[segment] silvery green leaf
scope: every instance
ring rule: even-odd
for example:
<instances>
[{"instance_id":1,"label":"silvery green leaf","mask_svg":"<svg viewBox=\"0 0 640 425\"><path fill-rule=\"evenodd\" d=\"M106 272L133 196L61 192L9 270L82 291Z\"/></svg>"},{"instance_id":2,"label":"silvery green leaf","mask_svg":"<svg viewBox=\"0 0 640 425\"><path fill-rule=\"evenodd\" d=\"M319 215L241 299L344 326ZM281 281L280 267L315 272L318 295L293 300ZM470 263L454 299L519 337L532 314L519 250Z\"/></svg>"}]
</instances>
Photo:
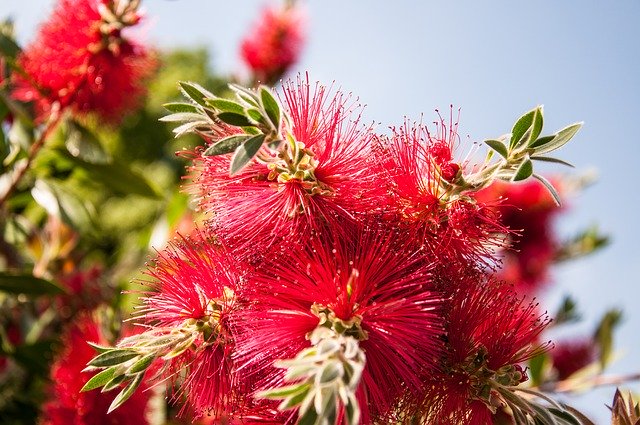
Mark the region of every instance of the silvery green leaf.
<instances>
[{"instance_id":1,"label":"silvery green leaf","mask_svg":"<svg viewBox=\"0 0 640 425\"><path fill-rule=\"evenodd\" d=\"M141 383L142 382L143 374L139 374L118 394L109 407L108 414L117 408L124 403L127 399L131 397Z\"/></svg>"},{"instance_id":2,"label":"silvery green leaf","mask_svg":"<svg viewBox=\"0 0 640 425\"><path fill-rule=\"evenodd\" d=\"M251 91L251 90L236 84L230 84L229 86L235 93L239 100L241 100L248 107L260 107L259 102L255 92Z\"/></svg>"},{"instance_id":3,"label":"silvery green leaf","mask_svg":"<svg viewBox=\"0 0 640 425\"><path fill-rule=\"evenodd\" d=\"M358 425L360 418L360 411L358 403L355 394L349 394L349 401L345 407L346 413L347 425Z\"/></svg>"},{"instance_id":4,"label":"silvery green leaf","mask_svg":"<svg viewBox=\"0 0 640 425\"><path fill-rule=\"evenodd\" d=\"M556 150L563 146L570 140L571 140L580 129L584 123L580 122L568 126L560 130L556 133L554 138L549 142L536 148L535 151L535 155L539 155Z\"/></svg>"},{"instance_id":5,"label":"silvery green leaf","mask_svg":"<svg viewBox=\"0 0 640 425\"><path fill-rule=\"evenodd\" d=\"M552 196L557 206L561 206L561 200L559 195L557 191L553 186L547 179L542 176L537 174L533 174L532 177L536 179L542 183L546 188Z\"/></svg>"},{"instance_id":6,"label":"silvery green leaf","mask_svg":"<svg viewBox=\"0 0 640 425\"><path fill-rule=\"evenodd\" d=\"M310 384L306 383L300 383L277 388L261 391L255 394L257 398L276 399L280 399L294 395L302 392L306 392L310 388Z\"/></svg>"},{"instance_id":7,"label":"silvery green leaf","mask_svg":"<svg viewBox=\"0 0 640 425\"><path fill-rule=\"evenodd\" d=\"M119 387L126 379L126 376L122 374L118 374L114 372L114 377L106 383L104 385L101 391L102 393L110 391L115 388Z\"/></svg>"},{"instance_id":8,"label":"silvery green leaf","mask_svg":"<svg viewBox=\"0 0 640 425\"><path fill-rule=\"evenodd\" d=\"M240 115L244 115L244 108L236 102L230 100L219 98L213 99L205 99L208 106L212 107L221 112L228 112L235 113Z\"/></svg>"},{"instance_id":9,"label":"silvery green leaf","mask_svg":"<svg viewBox=\"0 0 640 425\"><path fill-rule=\"evenodd\" d=\"M243 135L237 135L229 136L218 141L213 144L206 149L203 153L204 156L213 156L227 154L235 151L240 145L252 137L249 135L241 134Z\"/></svg>"},{"instance_id":10,"label":"silvery green leaf","mask_svg":"<svg viewBox=\"0 0 640 425\"><path fill-rule=\"evenodd\" d=\"M115 367L111 367L100 372L95 375L90 379L85 384L80 391L83 392L92 390L103 386L113 379L116 369Z\"/></svg>"},{"instance_id":11,"label":"silvery green leaf","mask_svg":"<svg viewBox=\"0 0 640 425\"><path fill-rule=\"evenodd\" d=\"M227 124L238 127L246 127L255 125L245 116L241 114L230 112L223 112L217 115L217 117L219 120Z\"/></svg>"},{"instance_id":12,"label":"silvery green leaf","mask_svg":"<svg viewBox=\"0 0 640 425\"><path fill-rule=\"evenodd\" d=\"M130 376L144 371L152 364L156 357L156 353L151 353L138 360L130 367L126 370L125 374Z\"/></svg>"},{"instance_id":13,"label":"silvery green leaf","mask_svg":"<svg viewBox=\"0 0 640 425\"><path fill-rule=\"evenodd\" d=\"M139 355L136 351L125 349L112 349L101 354L92 359L88 364L89 366L102 367L108 367L113 366L124 363L129 360L133 359Z\"/></svg>"},{"instance_id":14,"label":"silvery green leaf","mask_svg":"<svg viewBox=\"0 0 640 425\"><path fill-rule=\"evenodd\" d=\"M301 404L308 394L309 386L307 385L302 385L300 391L292 394L286 397L283 401L278 407L279 410L285 410L296 407ZM277 397L278 400L282 397Z\"/></svg>"},{"instance_id":15,"label":"silvery green leaf","mask_svg":"<svg viewBox=\"0 0 640 425\"><path fill-rule=\"evenodd\" d=\"M484 143L488 145L488 146L499 154L504 158L508 158L508 150L506 145L500 141L498 140L494 140L490 139L488 140L484 140Z\"/></svg>"},{"instance_id":16,"label":"silvery green leaf","mask_svg":"<svg viewBox=\"0 0 640 425\"><path fill-rule=\"evenodd\" d=\"M185 96L191 99L198 104L202 106L206 106L205 99L210 98L216 98L213 94L196 83L190 82L179 82L180 87L183 92Z\"/></svg>"},{"instance_id":17,"label":"silvery green leaf","mask_svg":"<svg viewBox=\"0 0 640 425\"><path fill-rule=\"evenodd\" d=\"M276 130L280 127L281 115L281 110L279 105L277 101L271 93L269 89L263 86L261 86L259 91L262 105L264 109L267 114L269 119L272 124L272 127Z\"/></svg>"},{"instance_id":18,"label":"silvery green leaf","mask_svg":"<svg viewBox=\"0 0 640 425\"><path fill-rule=\"evenodd\" d=\"M201 114L197 113L189 112L179 112L161 117L158 121L167 122L189 122L202 121L203 118Z\"/></svg>"},{"instance_id":19,"label":"silvery green leaf","mask_svg":"<svg viewBox=\"0 0 640 425\"><path fill-rule=\"evenodd\" d=\"M572 168L576 168L572 164L563 160L556 158L552 157L536 156L535 155L530 157L532 158L530 159L545 162L554 163L564 165Z\"/></svg>"},{"instance_id":20,"label":"silvery green leaf","mask_svg":"<svg viewBox=\"0 0 640 425\"><path fill-rule=\"evenodd\" d=\"M332 383L342 377L344 373L344 369L341 361L337 359L335 360L329 361L324 364L321 369L316 375L315 381L317 386L324 386Z\"/></svg>"},{"instance_id":21,"label":"silvery green leaf","mask_svg":"<svg viewBox=\"0 0 640 425\"><path fill-rule=\"evenodd\" d=\"M244 168L252 159L257 154L265 139L264 133L259 135L255 136L245 142L237 148L231 162L230 174L234 175Z\"/></svg>"},{"instance_id":22,"label":"silvery green leaf","mask_svg":"<svg viewBox=\"0 0 640 425\"><path fill-rule=\"evenodd\" d=\"M525 180L533 174L533 165L531 161L528 157L525 157L519 165L515 171L511 179L513 182Z\"/></svg>"},{"instance_id":23,"label":"silvery green leaf","mask_svg":"<svg viewBox=\"0 0 640 425\"><path fill-rule=\"evenodd\" d=\"M199 111L198 107L190 103L178 102L172 102L161 105L170 112L179 113L185 112L190 113L198 113Z\"/></svg>"},{"instance_id":24,"label":"silvery green leaf","mask_svg":"<svg viewBox=\"0 0 640 425\"><path fill-rule=\"evenodd\" d=\"M526 113L519 118L514 125L512 129L511 136L509 144L509 148L512 149L519 143L527 131L532 126L536 108Z\"/></svg>"}]
</instances>

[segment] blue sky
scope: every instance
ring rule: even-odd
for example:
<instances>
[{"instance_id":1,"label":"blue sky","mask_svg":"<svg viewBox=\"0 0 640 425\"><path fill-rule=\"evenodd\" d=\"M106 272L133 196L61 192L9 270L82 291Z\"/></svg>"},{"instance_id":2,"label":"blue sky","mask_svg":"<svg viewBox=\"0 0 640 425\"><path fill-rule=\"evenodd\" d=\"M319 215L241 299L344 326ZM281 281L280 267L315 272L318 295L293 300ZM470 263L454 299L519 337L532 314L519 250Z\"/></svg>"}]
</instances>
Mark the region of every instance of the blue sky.
<instances>
[{"instance_id":1,"label":"blue sky","mask_svg":"<svg viewBox=\"0 0 640 425\"><path fill-rule=\"evenodd\" d=\"M365 120L380 122L379 128L401 123L404 116L418 120L423 112L427 123L436 117L433 109L447 110L450 104L461 107L460 134L474 142L508 132L516 117L540 103L545 105L545 129L549 133L575 121L585 121L584 128L559 156L577 165L575 170L559 170L578 174L597 169L598 181L578 196L567 200L571 207L561 223L560 232L565 236L594 223L612 237L612 245L599 254L560 267L554 275L558 286L545 297L551 311L563 292L575 295L586 321L579 330L589 333L602 313L612 307L623 307L626 319L616 340L623 356L610 370L621 373L640 370L640 343L639 339L640 313L635 307L640 297L640 236L638 190L633 182L640 159L640 142L635 128L640 122L640 2L634 0L563 2L547 0L533 2L481 1L426 1L420 2L368 0L325 0L304 2L309 26L307 47L296 70L310 72L311 78L335 84L357 95L367 105ZM241 72L237 51L239 40L267 0L220 1L186 0L147 0L144 4L148 17L145 38L163 47L205 45L212 53L214 66L223 73ZM34 26L48 14L52 0L3 0L0 4L0 16L13 15L21 41L30 40ZM603 422L614 389L608 389L576 402Z\"/></svg>"}]
</instances>

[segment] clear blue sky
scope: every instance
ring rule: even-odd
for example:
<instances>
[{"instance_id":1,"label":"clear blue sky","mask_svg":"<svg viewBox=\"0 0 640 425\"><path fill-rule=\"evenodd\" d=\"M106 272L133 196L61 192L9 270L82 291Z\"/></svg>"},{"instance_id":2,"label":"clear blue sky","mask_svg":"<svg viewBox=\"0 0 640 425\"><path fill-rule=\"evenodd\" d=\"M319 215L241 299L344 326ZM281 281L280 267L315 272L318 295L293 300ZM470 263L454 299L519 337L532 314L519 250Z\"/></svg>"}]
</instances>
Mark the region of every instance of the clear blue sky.
<instances>
[{"instance_id":1,"label":"clear blue sky","mask_svg":"<svg viewBox=\"0 0 640 425\"><path fill-rule=\"evenodd\" d=\"M403 117L418 118L422 112L429 123L436 107L445 110L451 103L462 108L461 134L475 141L507 133L518 115L538 104L545 104L545 126L548 133L574 121L585 121L584 128L560 156L576 165L575 174L597 168L599 181L570 202L572 209L563 221L560 232L566 236L594 222L613 237L613 244L600 254L560 267L555 274L558 288L546 298L551 311L563 292L575 295L586 320L581 329L587 333L606 309L617 306L624 309L626 320L616 339L625 356L612 367L611 372L640 371L640 313L636 307L640 299L640 223L639 191L635 186L640 150L636 126L640 124L640 4L637 0L564 2L550 0L532 2L482 1L430 1L326 0L303 2L308 15L308 44L297 70L308 70L312 78L337 85L359 96L368 105L365 119L382 123L379 127L402 123ZM216 69L228 73L240 71L237 50L239 39L267 1L147 0L144 4L148 16L146 38L162 47L204 45L210 49ZM1 0L0 16L13 15L21 41L29 40L35 25L49 13L52 0ZM609 403L614 389L606 389L577 403L604 423L607 413L604 403Z\"/></svg>"}]
</instances>

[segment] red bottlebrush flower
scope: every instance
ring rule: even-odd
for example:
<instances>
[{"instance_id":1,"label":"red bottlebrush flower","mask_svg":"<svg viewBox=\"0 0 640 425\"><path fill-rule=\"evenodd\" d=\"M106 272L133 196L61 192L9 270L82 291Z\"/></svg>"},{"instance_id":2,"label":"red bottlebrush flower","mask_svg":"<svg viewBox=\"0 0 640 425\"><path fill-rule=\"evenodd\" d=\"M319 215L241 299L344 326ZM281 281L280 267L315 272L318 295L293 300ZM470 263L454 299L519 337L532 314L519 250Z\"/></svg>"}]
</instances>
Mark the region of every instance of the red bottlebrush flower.
<instances>
[{"instance_id":1,"label":"red bottlebrush flower","mask_svg":"<svg viewBox=\"0 0 640 425\"><path fill-rule=\"evenodd\" d=\"M17 77L14 97L21 101L33 101L38 119L45 120L55 102L62 108L71 107L75 113L82 114L94 112L106 120L113 122L118 121L122 115L137 106L145 90L144 82L154 69L154 60L147 49L128 39L122 37L121 28L137 24L140 18L133 4L121 7L121 0L60 0L49 20L42 25L36 39L19 55L18 62L28 77Z\"/></svg>"},{"instance_id":2,"label":"red bottlebrush flower","mask_svg":"<svg viewBox=\"0 0 640 425\"><path fill-rule=\"evenodd\" d=\"M428 388L418 414L430 423L446 424L492 424L491 417L495 410L504 400L501 395L506 386L515 386L528 379L520 363L548 349L548 344L539 344L538 337L549 322L548 318L537 313L537 304L527 302L513 291L512 287L493 279L488 279L479 272L470 272L459 282L452 282L451 296L446 302L444 320L446 333L444 354L440 361L442 367L427 380Z\"/></svg>"},{"instance_id":3,"label":"red bottlebrush flower","mask_svg":"<svg viewBox=\"0 0 640 425\"><path fill-rule=\"evenodd\" d=\"M447 259L491 263L495 248L503 242L497 235L507 231L499 222L497 214L487 203L479 202L464 194L456 193L453 183L459 178L464 165L454 161L453 155L457 142L457 125L452 118L447 126L441 117L434 134L421 124L410 125L406 123L389 137L382 136L377 139L377 159L389 185L391 210L400 226L417 235L429 253L447 263Z\"/></svg>"},{"instance_id":4,"label":"red bottlebrush flower","mask_svg":"<svg viewBox=\"0 0 640 425\"><path fill-rule=\"evenodd\" d=\"M173 244L160 254L146 272L153 280L144 283L150 286L152 291L145 293L142 299L144 306L139 312L139 319L146 328L145 332L152 341L154 337L180 336L184 348L166 357L167 353L162 353L169 362L169 366L163 375L171 377L179 387L175 396L176 400L184 396L189 409L199 416L206 414L215 415L233 411L243 401L238 399L237 388L231 357L234 342L229 329L229 317L237 306L237 298L239 289L240 273L233 258L207 234L198 232L192 237ZM136 340L131 338L130 342L121 341L120 346L135 346Z\"/></svg>"},{"instance_id":5,"label":"red bottlebrush flower","mask_svg":"<svg viewBox=\"0 0 640 425\"><path fill-rule=\"evenodd\" d=\"M571 375L592 363L596 360L598 351L595 342L590 339L582 339L584 340L565 341L557 343L550 353L553 363L553 367L556 371L558 380L568 379Z\"/></svg>"},{"instance_id":6,"label":"red bottlebrush flower","mask_svg":"<svg viewBox=\"0 0 640 425\"><path fill-rule=\"evenodd\" d=\"M241 46L241 56L245 63L253 72L255 79L265 84L271 84L277 81L298 59L304 43L302 14L300 10L292 6L287 6L281 9L267 8L262 11L258 24L253 27L251 32L243 39Z\"/></svg>"},{"instance_id":7,"label":"red bottlebrush flower","mask_svg":"<svg viewBox=\"0 0 640 425\"><path fill-rule=\"evenodd\" d=\"M500 222L515 233L511 234L512 242L504 253L503 265L499 273L500 278L514 284L520 293L532 294L539 290L549 279L548 271L555 257L557 246L552 225L553 218L560 210L549 193L543 185L537 181L532 181L519 184L511 184L498 181L475 195L480 202L501 201L496 207L500 215Z\"/></svg>"},{"instance_id":8,"label":"red bottlebrush flower","mask_svg":"<svg viewBox=\"0 0 640 425\"><path fill-rule=\"evenodd\" d=\"M63 351L58 356L52 367L51 372L50 400L44 405L41 420L43 425L114 425L126 423L148 424L146 417L150 393L141 389L117 410L107 414L108 408L119 391L102 393L98 391L86 392L79 392L85 383L87 374L80 373L94 356L96 351L86 342L104 343L99 327L88 315L81 315L67 331L63 338Z\"/></svg>"},{"instance_id":9,"label":"red bottlebrush flower","mask_svg":"<svg viewBox=\"0 0 640 425\"><path fill-rule=\"evenodd\" d=\"M256 381L257 388L274 388L282 385L283 372L274 368L274 360L290 359L309 346L308 335L323 323L338 322L347 329L343 333L358 340L359 346L366 354L366 363L356 395L360 406L362 423L367 423L375 417L387 415L403 393L420 394L422 387L422 378L431 372L440 349L437 335L441 333L441 324L438 315L439 300L430 289L429 274L430 268L418 253L408 248L402 235L394 231L367 229L356 232L350 239L312 238L306 247L300 247L281 257L274 258L259 267L250 279L256 301L253 306L239 313L237 346L238 372Z\"/></svg>"},{"instance_id":10,"label":"red bottlebrush flower","mask_svg":"<svg viewBox=\"0 0 640 425\"><path fill-rule=\"evenodd\" d=\"M74 269L58 276L58 281L67 289L67 293L58 297L58 305L60 309L60 316L68 318L82 311L88 312L96 308L102 302L107 299L99 282L102 271L100 267L94 266L85 270L78 269Z\"/></svg>"},{"instance_id":11,"label":"red bottlebrush flower","mask_svg":"<svg viewBox=\"0 0 640 425\"><path fill-rule=\"evenodd\" d=\"M228 239L233 246L239 246L239 252L265 252L271 247L281 244L294 244L300 242L300 236L329 229L338 230L347 223L355 221L355 216L378 210L384 204L385 194L370 163L370 129L360 127L358 118L350 121L348 99L338 92L332 96L326 88L318 85L312 91L308 82L298 79L297 85L291 82L285 85L283 96L284 109L291 118L291 131L297 142L294 153L289 150L282 154L292 161L274 158L275 162L254 162L235 175L229 176L229 157L197 155L192 172L194 182L193 187L203 208L213 214L213 221L218 228L220 237Z\"/></svg>"}]
</instances>

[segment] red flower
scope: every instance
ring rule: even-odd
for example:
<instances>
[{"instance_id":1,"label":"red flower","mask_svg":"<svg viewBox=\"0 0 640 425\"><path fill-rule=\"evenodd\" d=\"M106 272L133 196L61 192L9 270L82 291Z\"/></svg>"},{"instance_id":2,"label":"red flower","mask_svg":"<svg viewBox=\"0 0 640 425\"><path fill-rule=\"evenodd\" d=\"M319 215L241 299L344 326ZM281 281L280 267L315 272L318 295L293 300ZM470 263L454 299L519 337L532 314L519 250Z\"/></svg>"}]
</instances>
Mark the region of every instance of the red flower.
<instances>
[{"instance_id":1,"label":"red flower","mask_svg":"<svg viewBox=\"0 0 640 425\"><path fill-rule=\"evenodd\" d=\"M348 328L346 335L356 338L366 355L366 363L357 394L364 424L376 416L386 415L403 393L420 394L422 386L422 378L431 372L440 347L436 336L442 331L437 309L440 301L429 288L429 267L415 251L408 249L400 233L368 228L357 232L351 238L332 241L328 238L313 238L306 247L293 250L286 256L274 258L259 267L250 282L255 291L255 306L239 313L237 347L239 372L255 380L258 388L272 388L282 385L283 374L272 366L275 360L292 358L309 346L308 336L323 320L338 321Z\"/></svg>"},{"instance_id":2,"label":"red flower","mask_svg":"<svg viewBox=\"0 0 640 425\"><path fill-rule=\"evenodd\" d=\"M116 122L125 113L137 106L145 90L144 81L154 69L154 60L145 48L122 36L121 29L136 24L141 19L134 7L127 5L121 13L116 12L121 0L60 0L50 19L42 25L36 39L19 56L18 63L29 76L17 78L14 97L23 101L33 101L38 119L45 120L56 101L61 108L69 107L79 114L94 112L109 121Z\"/></svg>"},{"instance_id":3,"label":"red flower","mask_svg":"<svg viewBox=\"0 0 640 425\"><path fill-rule=\"evenodd\" d=\"M496 407L501 404L501 392L504 386L515 386L528 379L520 363L548 349L548 344L538 344L538 337L549 322L548 318L537 313L537 304L527 302L516 294L511 287L493 279L486 280L481 272L470 272L458 282L451 282L451 297L446 303L444 322L446 326L446 348L440 362L442 367L427 380L428 389L420 409L420 415L426 415L429 423L448 424L482 424L493 423L490 419Z\"/></svg>"},{"instance_id":4,"label":"red flower","mask_svg":"<svg viewBox=\"0 0 640 425\"><path fill-rule=\"evenodd\" d=\"M281 9L267 8L263 10L258 23L252 29L243 40L241 46L241 57L253 72L255 79L265 84L271 84L275 82L297 61L303 46L304 39L302 27L303 20L300 10L293 7L289 6Z\"/></svg>"},{"instance_id":5,"label":"red flower","mask_svg":"<svg viewBox=\"0 0 640 425\"><path fill-rule=\"evenodd\" d=\"M208 414L214 415L234 410L241 401L237 396L237 386L231 356L233 349L233 340L229 327L229 317L237 306L240 274L233 258L207 234L196 232L195 237L172 244L160 254L146 272L153 279L145 283L153 289L141 298L145 306L141 309L139 318L147 329L145 333L160 339L169 335L184 335L190 342L182 351L171 357L169 365L164 375L170 377L179 386L174 398L186 397L188 408L193 410L197 416ZM129 343L121 342L124 346L135 345L135 339Z\"/></svg>"},{"instance_id":6,"label":"red flower","mask_svg":"<svg viewBox=\"0 0 640 425\"><path fill-rule=\"evenodd\" d=\"M597 357L597 350L595 342L590 339L582 339L584 340L565 341L557 344L550 353L553 362L553 366L557 373L557 380L563 380L568 378L573 374L595 361Z\"/></svg>"},{"instance_id":7,"label":"red flower","mask_svg":"<svg viewBox=\"0 0 640 425\"><path fill-rule=\"evenodd\" d=\"M292 82L285 85L283 96L284 108L291 118L291 131L297 142L296 152L287 151L284 155L292 161L285 163L285 159L272 158L276 162L254 162L234 176L229 176L229 157L201 155L195 159L195 165L192 169L193 186L204 209L213 213L213 222L220 230L219 235L231 241L240 253L265 252L271 247L298 243L310 234L328 229L338 230L347 223L355 221L355 216L380 209L384 202L384 188L379 184L376 173L372 171L369 144L372 135L370 129L360 127L358 118L350 121L349 113L353 108L341 93L330 94L326 88L318 85L312 91L308 82L298 79L297 85Z\"/></svg>"},{"instance_id":8,"label":"red flower","mask_svg":"<svg viewBox=\"0 0 640 425\"><path fill-rule=\"evenodd\" d=\"M457 125L452 119L448 126L441 118L434 135L421 124L411 125L407 123L395 131L391 137L379 136L377 147L377 158L389 187L391 211L396 216L395 220L408 232L416 235L431 256L437 256L443 265L452 260L492 262L495 247L503 242L495 234L507 231L498 221L498 216L489 205L453 191L456 187L450 183L459 178L464 165L454 161L453 154L458 139Z\"/></svg>"},{"instance_id":9,"label":"red flower","mask_svg":"<svg viewBox=\"0 0 640 425\"><path fill-rule=\"evenodd\" d=\"M552 221L556 213L560 211L550 194L542 184L536 181L531 181L520 184L510 184L502 182L496 182L486 189L478 193L476 197L480 202L501 201L500 205L495 207L500 215L500 222L514 232L511 236L512 241L509 247L504 253L503 265L499 274L500 278L514 284L520 293L531 294L539 290L541 286L549 280L549 269L555 257L557 246L552 225Z\"/></svg>"},{"instance_id":10,"label":"red flower","mask_svg":"<svg viewBox=\"0 0 640 425\"><path fill-rule=\"evenodd\" d=\"M103 393L98 391L80 392L86 381L87 374L81 373L85 366L96 354L94 349L88 345L86 341L105 344L98 325L87 315L83 315L68 329L63 338L62 344L64 348L52 366L51 373L50 399L44 406L42 414L42 424L47 425L114 425L126 423L147 424L146 414L151 393L141 388L123 405L119 409L107 414L108 408L117 394L119 390Z\"/></svg>"}]
</instances>

